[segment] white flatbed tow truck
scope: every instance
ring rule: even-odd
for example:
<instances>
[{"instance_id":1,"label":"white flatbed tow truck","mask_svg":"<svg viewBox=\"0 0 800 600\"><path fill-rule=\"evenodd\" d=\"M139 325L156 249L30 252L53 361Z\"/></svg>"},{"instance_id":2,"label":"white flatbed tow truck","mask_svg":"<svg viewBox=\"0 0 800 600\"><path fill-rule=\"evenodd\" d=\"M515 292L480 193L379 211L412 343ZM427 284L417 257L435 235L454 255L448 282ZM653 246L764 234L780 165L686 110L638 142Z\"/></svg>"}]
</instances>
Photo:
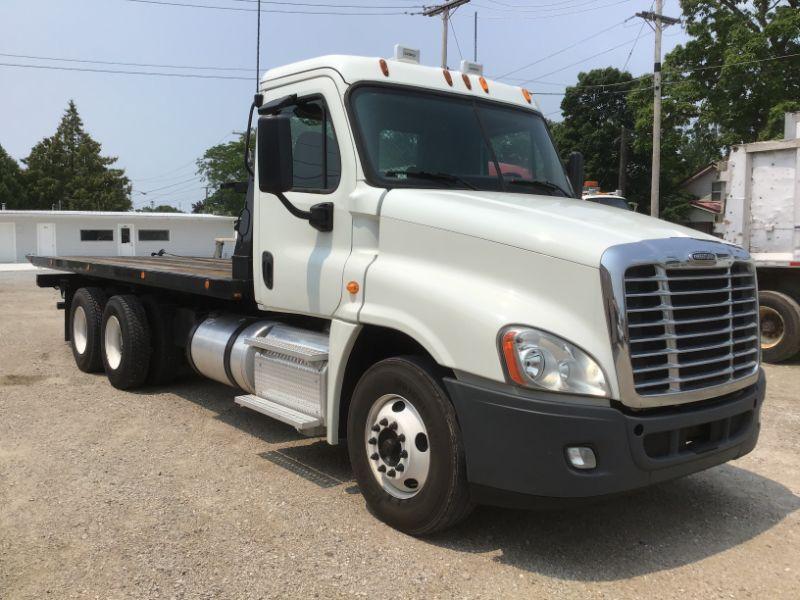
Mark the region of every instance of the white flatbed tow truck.
<instances>
[{"instance_id":1,"label":"white flatbed tow truck","mask_svg":"<svg viewBox=\"0 0 800 600\"><path fill-rule=\"evenodd\" d=\"M30 257L33 263L64 271L39 275L39 285L62 289L66 336L80 370L105 371L112 385L124 389L167 382L184 359L200 374L239 389L234 401L334 444L347 443L355 479L374 515L415 536L443 529L465 517L476 503L526 507L618 494L704 469L747 454L757 442L765 384L759 361L758 301L753 263L745 250L695 231L627 211L582 201L574 192L582 181L581 159L574 156L566 170L560 161L544 120L529 92L472 74L425 66L402 60L330 55L267 71L251 109L259 114L251 181L232 259Z\"/></svg>"}]
</instances>

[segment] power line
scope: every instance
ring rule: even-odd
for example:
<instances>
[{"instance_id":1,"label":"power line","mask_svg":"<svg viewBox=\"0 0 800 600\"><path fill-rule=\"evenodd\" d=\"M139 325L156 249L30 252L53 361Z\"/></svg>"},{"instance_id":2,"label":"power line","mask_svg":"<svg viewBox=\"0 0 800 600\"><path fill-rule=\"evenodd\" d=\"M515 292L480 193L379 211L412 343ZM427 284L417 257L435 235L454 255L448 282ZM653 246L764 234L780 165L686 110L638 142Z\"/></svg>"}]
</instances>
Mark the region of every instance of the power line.
<instances>
[{"instance_id":1,"label":"power line","mask_svg":"<svg viewBox=\"0 0 800 600\"><path fill-rule=\"evenodd\" d=\"M615 6L630 1L628 0L617 0L617 1L599 6L582 8L578 10L552 14L547 13L541 14L538 10L536 15L527 16L526 14L520 14L515 11L509 11L505 14L494 16L485 16L484 19L499 20L507 20L512 19L516 21L523 20L528 20L541 21L541 20L577 14L582 14L586 12L598 10ZM492 9L484 6L483 9Z\"/></svg>"},{"instance_id":2,"label":"power line","mask_svg":"<svg viewBox=\"0 0 800 600\"><path fill-rule=\"evenodd\" d=\"M151 193L161 191L169 188L174 187L181 185L201 179L201 176L194 176L194 177L178 182L164 186L143 191L138 191L136 192L143 195L147 195Z\"/></svg>"},{"instance_id":3,"label":"power line","mask_svg":"<svg viewBox=\"0 0 800 600\"><path fill-rule=\"evenodd\" d=\"M643 20L638 33L637 36L633 42L633 44L624 64L621 70L625 71L628 65L634 51L644 29L645 23Z\"/></svg>"},{"instance_id":4,"label":"power line","mask_svg":"<svg viewBox=\"0 0 800 600\"><path fill-rule=\"evenodd\" d=\"M586 41L590 40L603 34L625 23L629 19L627 19L609 27L568 46L516 69L514 69L497 77L497 79L503 79L512 74L519 72L564 52L581 45L584 45Z\"/></svg>"},{"instance_id":5,"label":"power line","mask_svg":"<svg viewBox=\"0 0 800 600\"><path fill-rule=\"evenodd\" d=\"M0 66L19 68L26 68L65 71L102 73L132 75L139 75L165 77L188 78L210 79L225 80L252 81L252 78L248 77L217 75L186 73L168 73L145 71L132 71L108 69L96 69L80 67L73 67L42 65L25 64L0 62Z\"/></svg>"},{"instance_id":6,"label":"power line","mask_svg":"<svg viewBox=\"0 0 800 600\"><path fill-rule=\"evenodd\" d=\"M5 53L0 52L0 56L15 58L21 58L35 60L47 60L51 61L93 64L161 68L196 70L229 71L251 72L251 68L235 67L199 66L149 63L124 62L118 61L96 60L65 58L36 55Z\"/></svg>"},{"instance_id":7,"label":"power line","mask_svg":"<svg viewBox=\"0 0 800 600\"><path fill-rule=\"evenodd\" d=\"M388 16L411 15L422 14L419 12L412 12L408 11L398 12L353 12L331 11L315 11L280 9L262 9L262 12L286 14L324 15L367 16ZM144 4L188 8L193 8L217 10L241 12L259 12L254 8L249 8L239 7L172 2L164 0L124 0L122 1ZM384 10L384 7L377 7L360 5L356 8L363 10Z\"/></svg>"}]
</instances>

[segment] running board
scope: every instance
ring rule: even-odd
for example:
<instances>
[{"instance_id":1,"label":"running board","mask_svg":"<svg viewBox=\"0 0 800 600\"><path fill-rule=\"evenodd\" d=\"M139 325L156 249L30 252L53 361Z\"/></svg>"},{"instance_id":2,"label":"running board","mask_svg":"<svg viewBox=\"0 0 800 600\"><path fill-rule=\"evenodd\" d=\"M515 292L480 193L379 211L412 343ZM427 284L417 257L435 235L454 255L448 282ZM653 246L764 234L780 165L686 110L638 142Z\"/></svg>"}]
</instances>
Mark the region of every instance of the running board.
<instances>
[{"instance_id":1,"label":"running board","mask_svg":"<svg viewBox=\"0 0 800 600\"><path fill-rule=\"evenodd\" d=\"M305 414L279 403L250 394L236 397L235 402L240 405L295 427L299 431L307 435L317 435L317 430L323 425L323 418Z\"/></svg>"}]
</instances>

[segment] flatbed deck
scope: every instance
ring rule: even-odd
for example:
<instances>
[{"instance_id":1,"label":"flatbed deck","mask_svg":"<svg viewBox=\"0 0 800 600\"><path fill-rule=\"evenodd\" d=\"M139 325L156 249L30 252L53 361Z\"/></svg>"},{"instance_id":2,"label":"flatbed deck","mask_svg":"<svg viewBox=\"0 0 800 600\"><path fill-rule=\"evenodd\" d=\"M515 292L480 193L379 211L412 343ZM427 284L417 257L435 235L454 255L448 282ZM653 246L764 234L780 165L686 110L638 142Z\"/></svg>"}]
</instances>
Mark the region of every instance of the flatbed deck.
<instances>
[{"instance_id":1,"label":"flatbed deck","mask_svg":"<svg viewBox=\"0 0 800 600\"><path fill-rule=\"evenodd\" d=\"M40 267L77 274L82 276L131 283L227 300L241 300L251 296L252 282L248 280L234 279L232 275L232 263L230 259L165 256L102 257L82 256L59 257L41 256L27 256L28 260L33 264Z\"/></svg>"}]
</instances>

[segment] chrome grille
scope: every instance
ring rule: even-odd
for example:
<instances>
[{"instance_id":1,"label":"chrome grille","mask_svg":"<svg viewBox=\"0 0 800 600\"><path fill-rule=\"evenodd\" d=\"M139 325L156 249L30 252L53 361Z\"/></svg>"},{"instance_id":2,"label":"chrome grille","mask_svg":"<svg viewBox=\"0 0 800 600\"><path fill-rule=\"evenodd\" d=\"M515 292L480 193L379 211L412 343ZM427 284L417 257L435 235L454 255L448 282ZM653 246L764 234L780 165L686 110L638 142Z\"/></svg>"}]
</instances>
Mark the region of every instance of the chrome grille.
<instances>
[{"instance_id":1,"label":"chrome grille","mask_svg":"<svg viewBox=\"0 0 800 600\"><path fill-rule=\"evenodd\" d=\"M685 392L723 384L752 375L758 366L758 309L754 269L749 262L733 262L729 265L705 267L652 264L632 266L625 271L624 286L627 333L634 388L640 396Z\"/></svg>"}]
</instances>

